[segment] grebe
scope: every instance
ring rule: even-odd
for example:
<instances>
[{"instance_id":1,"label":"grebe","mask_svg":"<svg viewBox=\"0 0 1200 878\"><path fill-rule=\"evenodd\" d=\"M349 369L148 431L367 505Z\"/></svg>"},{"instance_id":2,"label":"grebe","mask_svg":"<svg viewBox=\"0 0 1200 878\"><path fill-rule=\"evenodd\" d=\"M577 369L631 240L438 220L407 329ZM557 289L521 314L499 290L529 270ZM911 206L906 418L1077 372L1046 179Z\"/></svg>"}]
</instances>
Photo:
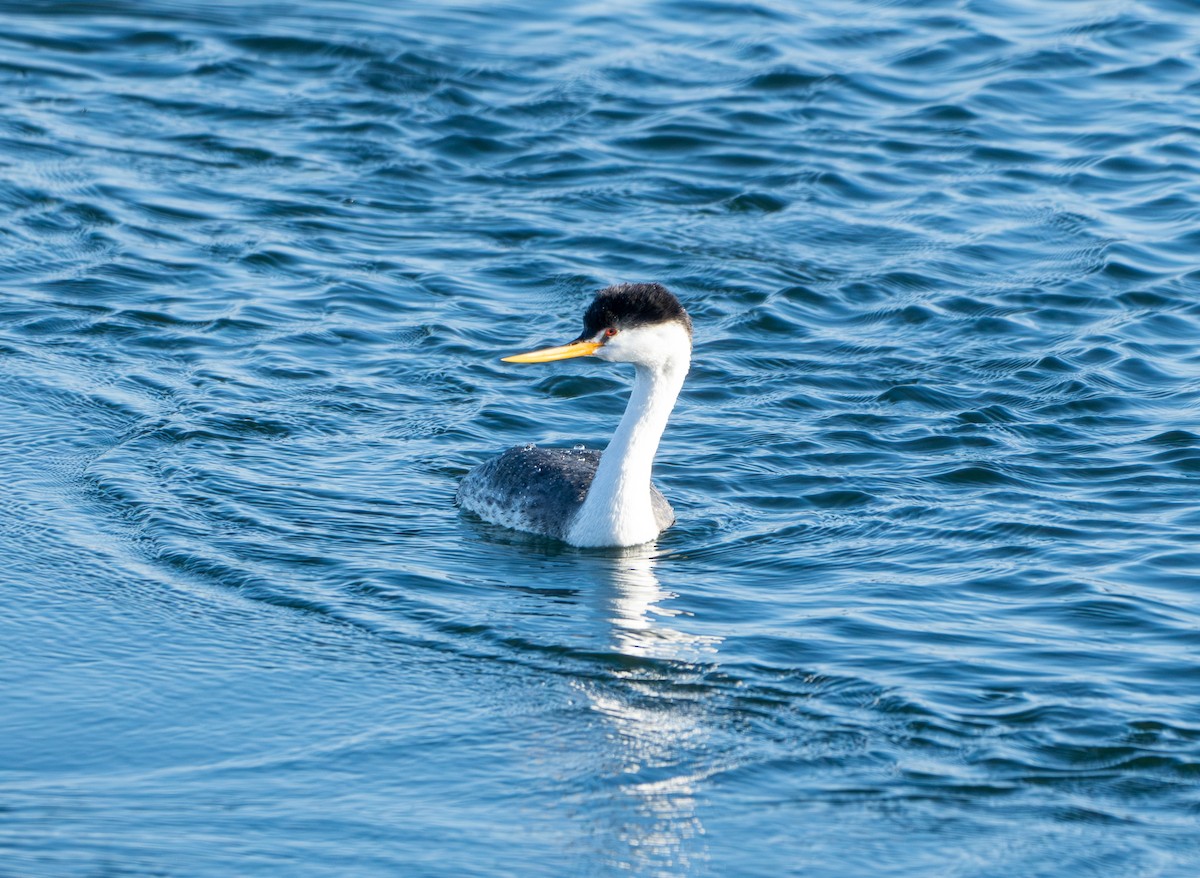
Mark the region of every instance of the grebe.
<instances>
[{"instance_id":1,"label":"grebe","mask_svg":"<svg viewBox=\"0 0 1200 878\"><path fill-rule=\"evenodd\" d=\"M619 547L649 543L676 520L672 508L651 481L652 461L690 365L692 327L690 318L676 297L659 283L613 285L600 291L585 313L583 334L569 344L502 358L506 362L539 363L584 356L635 365L635 379L627 408L605 452L581 449L547 449L529 445L514 447L474 468L461 480L456 499L460 506L495 524L564 541L578 547Z\"/></svg>"}]
</instances>

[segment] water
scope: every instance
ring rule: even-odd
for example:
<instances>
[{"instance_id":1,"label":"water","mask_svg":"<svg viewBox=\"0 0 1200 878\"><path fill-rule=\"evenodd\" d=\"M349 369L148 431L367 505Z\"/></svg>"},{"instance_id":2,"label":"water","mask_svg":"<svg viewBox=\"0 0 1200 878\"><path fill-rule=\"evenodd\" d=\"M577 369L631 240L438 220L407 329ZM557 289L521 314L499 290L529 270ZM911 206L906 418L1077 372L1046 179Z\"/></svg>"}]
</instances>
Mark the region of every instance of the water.
<instances>
[{"instance_id":1,"label":"water","mask_svg":"<svg viewBox=\"0 0 1200 878\"><path fill-rule=\"evenodd\" d=\"M1200 187L1200 27L1192 2L650 3L563 4L147 3L7 3L0 18L0 559L0 875L9 876L411 875L420 876L1194 876L1200 868ZM656 477L681 519L653 548L626 553L573 550L488 526L453 509L456 480L484 457L514 443L602 446L620 414L630 375L596 361L513 367L499 356L572 338L591 292L609 282L658 279L678 292L697 322L696 362L661 450Z\"/></svg>"}]
</instances>

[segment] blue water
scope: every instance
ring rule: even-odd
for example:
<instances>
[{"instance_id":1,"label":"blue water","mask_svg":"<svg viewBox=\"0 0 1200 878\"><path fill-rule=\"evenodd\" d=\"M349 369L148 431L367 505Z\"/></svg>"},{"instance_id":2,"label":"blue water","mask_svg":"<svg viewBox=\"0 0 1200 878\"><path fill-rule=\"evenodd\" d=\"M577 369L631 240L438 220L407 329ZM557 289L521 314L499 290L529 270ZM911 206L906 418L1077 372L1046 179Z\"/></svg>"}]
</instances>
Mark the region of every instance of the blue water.
<instances>
[{"instance_id":1,"label":"blue water","mask_svg":"<svg viewBox=\"0 0 1200 878\"><path fill-rule=\"evenodd\" d=\"M32 2L3 4L0 37L0 876L19 876L1181 876L1200 873L1200 7L1184 0L491 4ZM610 282L654 280L675 289L696 320L695 365L661 448L655 477L680 519L654 546L625 553L576 550L491 527L453 508L456 482L472 465L514 443L602 446L620 414L631 375L596 360L514 367L499 356L573 338L591 293Z\"/></svg>"}]
</instances>

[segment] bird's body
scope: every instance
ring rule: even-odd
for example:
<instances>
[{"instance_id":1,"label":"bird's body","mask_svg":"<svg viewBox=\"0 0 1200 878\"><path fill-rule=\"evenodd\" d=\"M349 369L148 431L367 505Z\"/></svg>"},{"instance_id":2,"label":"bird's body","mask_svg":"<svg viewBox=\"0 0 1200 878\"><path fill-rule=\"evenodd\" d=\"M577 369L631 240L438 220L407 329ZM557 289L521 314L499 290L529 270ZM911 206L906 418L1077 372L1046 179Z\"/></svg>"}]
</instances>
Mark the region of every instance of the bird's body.
<instances>
[{"instance_id":1,"label":"bird's body","mask_svg":"<svg viewBox=\"0 0 1200 878\"><path fill-rule=\"evenodd\" d=\"M461 484L458 495L458 502L488 521L518 530L535 533L569 542L571 526L583 506L601 459L600 451L580 448L566 449L527 445L513 447L475 468ZM674 511L659 490L651 484L649 488L657 533L675 523Z\"/></svg>"},{"instance_id":2,"label":"bird's body","mask_svg":"<svg viewBox=\"0 0 1200 878\"><path fill-rule=\"evenodd\" d=\"M542 362L587 355L615 362L635 364L635 383L624 415L605 452L517 446L473 469L462 481L456 498L461 506L494 523L588 547L637 545L653 540L676 519L670 505L651 483L651 468L658 444L690 364L691 322L676 298L659 284L626 284L602 289L586 313L583 334L572 344L505 359L520 362Z\"/></svg>"}]
</instances>

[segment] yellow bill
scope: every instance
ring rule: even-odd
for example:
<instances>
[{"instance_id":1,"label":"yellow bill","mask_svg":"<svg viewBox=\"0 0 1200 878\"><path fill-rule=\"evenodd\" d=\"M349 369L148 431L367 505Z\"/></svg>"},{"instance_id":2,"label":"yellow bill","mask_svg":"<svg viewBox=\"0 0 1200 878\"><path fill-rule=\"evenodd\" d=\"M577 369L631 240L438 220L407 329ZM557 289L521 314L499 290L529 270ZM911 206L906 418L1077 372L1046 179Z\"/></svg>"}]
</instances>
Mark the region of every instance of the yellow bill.
<instances>
[{"instance_id":1,"label":"yellow bill","mask_svg":"<svg viewBox=\"0 0 1200 878\"><path fill-rule=\"evenodd\" d=\"M590 355L602 345L598 343L589 341L577 341L570 344L542 349L502 358L502 361L520 363L540 363Z\"/></svg>"}]
</instances>

